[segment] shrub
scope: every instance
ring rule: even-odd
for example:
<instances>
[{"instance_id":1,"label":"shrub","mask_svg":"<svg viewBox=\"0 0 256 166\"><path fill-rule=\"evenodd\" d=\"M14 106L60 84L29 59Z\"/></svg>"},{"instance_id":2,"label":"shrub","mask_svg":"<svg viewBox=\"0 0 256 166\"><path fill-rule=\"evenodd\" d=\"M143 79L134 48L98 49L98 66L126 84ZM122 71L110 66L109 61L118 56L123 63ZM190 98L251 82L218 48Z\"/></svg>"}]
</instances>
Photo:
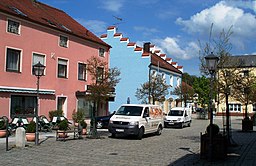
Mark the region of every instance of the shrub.
<instances>
[{"instance_id":1,"label":"shrub","mask_svg":"<svg viewBox=\"0 0 256 166\"><path fill-rule=\"evenodd\" d=\"M87 128L87 124L84 120L80 122L80 126L81 125L83 129Z\"/></svg>"},{"instance_id":2,"label":"shrub","mask_svg":"<svg viewBox=\"0 0 256 166\"><path fill-rule=\"evenodd\" d=\"M5 121L2 119L0 121L0 130L2 130L6 129Z\"/></svg>"},{"instance_id":3,"label":"shrub","mask_svg":"<svg viewBox=\"0 0 256 166\"><path fill-rule=\"evenodd\" d=\"M36 131L36 123L33 121L29 121L31 122L27 125L26 132L29 133L35 133Z\"/></svg>"},{"instance_id":4,"label":"shrub","mask_svg":"<svg viewBox=\"0 0 256 166\"><path fill-rule=\"evenodd\" d=\"M218 125L216 124L212 124L212 135L214 136L218 135L220 130ZM210 125L208 125L207 128L207 134L210 134Z\"/></svg>"},{"instance_id":5,"label":"shrub","mask_svg":"<svg viewBox=\"0 0 256 166\"><path fill-rule=\"evenodd\" d=\"M51 122L53 118L53 117L58 116L56 117L63 116L63 111L61 110L51 110L53 111L49 111L49 117Z\"/></svg>"},{"instance_id":6,"label":"shrub","mask_svg":"<svg viewBox=\"0 0 256 166\"><path fill-rule=\"evenodd\" d=\"M79 110L76 112L75 113L75 109L72 114L72 118L74 122L79 123L85 120L85 114L83 110Z\"/></svg>"},{"instance_id":7,"label":"shrub","mask_svg":"<svg viewBox=\"0 0 256 166\"><path fill-rule=\"evenodd\" d=\"M68 121L67 120L63 120L58 124L59 130L67 130L68 126Z\"/></svg>"}]
</instances>

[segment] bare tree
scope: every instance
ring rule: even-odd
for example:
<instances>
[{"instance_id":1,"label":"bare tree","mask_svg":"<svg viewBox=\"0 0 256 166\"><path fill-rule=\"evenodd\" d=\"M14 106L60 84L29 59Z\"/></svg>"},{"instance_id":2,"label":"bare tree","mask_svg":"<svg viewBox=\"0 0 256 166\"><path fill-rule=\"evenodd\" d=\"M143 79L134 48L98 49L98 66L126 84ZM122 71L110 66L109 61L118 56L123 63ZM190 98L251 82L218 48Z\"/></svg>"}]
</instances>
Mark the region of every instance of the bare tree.
<instances>
[{"instance_id":1,"label":"bare tree","mask_svg":"<svg viewBox=\"0 0 256 166\"><path fill-rule=\"evenodd\" d=\"M169 86L165 83L165 79L160 75L155 75L157 76L151 75L150 78L151 78L150 81L146 82L147 83L142 84L140 88L137 88L136 95L137 99L142 101L142 103L150 103L152 100L152 102L154 105L156 101L161 102L165 101L165 97L168 93L168 90Z\"/></svg>"},{"instance_id":2,"label":"bare tree","mask_svg":"<svg viewBox=\"0 0 256 166\"><path fill-rule=\"evenodd\" d=\"M97 57L91 57L91 58L87 60L87 70L91 78L92 82L89 87L91 87L87 90L91 93L88 97L93 103L93 109L91 119L91 126L92 124L91 131L91 137L93 138L97 138L98 136L97 130L96 127L95 116L98 110L98 106L103 102L107 102L106 101L111 95L114 91L115 86L119 83L120 80L119 75L120 77L120 72L121 71L116 68L108 68L108 63L103 61Z\"/></svg>"}]
</instances>

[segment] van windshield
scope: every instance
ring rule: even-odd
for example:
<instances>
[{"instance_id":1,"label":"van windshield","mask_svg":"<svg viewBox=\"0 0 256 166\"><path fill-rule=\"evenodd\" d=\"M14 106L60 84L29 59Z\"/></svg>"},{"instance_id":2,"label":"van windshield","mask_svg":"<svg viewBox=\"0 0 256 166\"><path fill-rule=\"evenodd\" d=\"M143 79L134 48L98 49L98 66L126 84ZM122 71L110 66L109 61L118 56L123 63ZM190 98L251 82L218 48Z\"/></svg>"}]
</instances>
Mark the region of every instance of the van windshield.
<instances>
[{"instance_id":1,"label":"van windshield","mask_svg":"<svg viewBox=\"0 0 256 166\"><path fill-rule=\"evenodd\" d=\"M115 115L119 115L132 116L141 116L142 111L143 107L133 106L121 106L117 111L115 114Z\"/></svg>"},{"instance_id":2,"label":"van windshield","mask_svg":"<svg viewBox=\"0 0 256 166\"><path fill-rule=\"evenodd\" d=\"M171 110L168 115L169 116L183 116L183 112L185 111L177 110Z\"/></svg>"}]
</instances>

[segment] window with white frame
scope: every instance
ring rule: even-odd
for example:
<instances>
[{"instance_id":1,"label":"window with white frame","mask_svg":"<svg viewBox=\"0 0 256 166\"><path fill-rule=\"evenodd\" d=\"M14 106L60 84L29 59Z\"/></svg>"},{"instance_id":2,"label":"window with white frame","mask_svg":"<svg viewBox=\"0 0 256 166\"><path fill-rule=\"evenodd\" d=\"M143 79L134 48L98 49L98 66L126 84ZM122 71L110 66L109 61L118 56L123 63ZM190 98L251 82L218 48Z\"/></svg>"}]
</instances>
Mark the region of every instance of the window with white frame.
<instances>
[{"instance_id":1,"label":"window with white frame","mask_svg":"<svg viewBox=\"0 0 256 166\"><path fill-rule=\"evenodd\" d=\"M21 55L21 51L19 50L8 48L7 47L6 63L6 71L15 72L20 72L20 63Z\"/></svg>"},{"instance_id":2,"label":"window with white frame","mask_svg":"<svg viewBox=\"0 0 256 166\"><path fill-rule=\"evenodd\" d=\"M231 112L241 112L241 104L228 104L229 110Z\"/></svg>"},{"instance_id":3,"label":"window with white frame","mask_svg":"<svg viewBox=\"0 0 256 166\"><path fill-rule=\"evenodd\" d=\"M173 86L173 76L170 76L170 86Z\"/></svg>"},{"instance_id":4,"label":"window with white frame","mask_svg":"<svg viewBox=\"0 0 256 166\"><path fill-rule=\"evenodd\" d=\"M68 37L67 37L60 35L59 44L61 47L66 47L67 49L68 45Z\"/></svg>"},{"instance_id":5,"label":"window with white frame","mask_svg":"<svg viewBox=\"0 0 256 166\"><path fill-rule=\"evenodd\" d=\"M7 31L11 33L18 34L20 34L20 23L19 22L8 19L7 23L8 21Z\"/></svg>"},{"instance_id":6,"label":"window with white frame","mask_svg":"<svg viewBox=\"0 0 256 166\"><path fill-rule=\"evenodd\" d=\"M58 77L61 78L67 78L67 69L68 61L63 59L58 59Z\"/></svg>"},{"instance_id":7,"label":"window with white frame","mask_svg":"<svg viewBox=\"0 0 256 166\"><path fill-rule=\"evenodd\" d=\"M99 48L99 56L104 57L105 55L105 49L101 48Z\"/></svg>"},{"instance_id":8,"label":"window with white frame","mask_svg":"<svg viewBox=\"0 0 256 166\"><path fill-rule=\"evenodd\" d=\"M181 82L180 80L182 79L178 78L177 79L177 86L180 86Z\"/></svg>"},{"instance_id":9,"label":"window with white frame","mask_svg":"<svg viewBox=\"0 0 256 166\"><path fill-rule=\"evenodd\" d=\"M80 63L78 63L78 80L86 80L86 64Z\"/></svg>"},{"instance_id":10,"label":"window with white frame","mask_svg":"<svg viewBox=\"0 0 256 166\"><path fill-rule=\"evenodd\" d=\"M45 55L40 54L36 53L33 53L32 65L32 69L33 69L33 65L37 64L39 61L42 65L46 66L45 63Z\"/></svg>"}]
</instances>

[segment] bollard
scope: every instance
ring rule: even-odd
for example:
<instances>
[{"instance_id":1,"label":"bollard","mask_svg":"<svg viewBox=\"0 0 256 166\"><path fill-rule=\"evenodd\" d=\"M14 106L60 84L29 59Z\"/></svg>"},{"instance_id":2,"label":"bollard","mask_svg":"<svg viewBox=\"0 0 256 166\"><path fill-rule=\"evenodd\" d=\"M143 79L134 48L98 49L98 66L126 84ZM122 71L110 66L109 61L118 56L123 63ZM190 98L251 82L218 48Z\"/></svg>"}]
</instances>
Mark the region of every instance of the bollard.
<instances>
[{"instance_id":1,"label":"bollard","mask_svg":"<svg viewBox=\"0 0 256 166\"><path fill-rule=\"evenodd\" d=\"M20 148L24 148L26 143L26 138L25 129L22 127L18 127L16 130L15 140L16 142L16 147Z\"/></svg>"}]
</instances>

